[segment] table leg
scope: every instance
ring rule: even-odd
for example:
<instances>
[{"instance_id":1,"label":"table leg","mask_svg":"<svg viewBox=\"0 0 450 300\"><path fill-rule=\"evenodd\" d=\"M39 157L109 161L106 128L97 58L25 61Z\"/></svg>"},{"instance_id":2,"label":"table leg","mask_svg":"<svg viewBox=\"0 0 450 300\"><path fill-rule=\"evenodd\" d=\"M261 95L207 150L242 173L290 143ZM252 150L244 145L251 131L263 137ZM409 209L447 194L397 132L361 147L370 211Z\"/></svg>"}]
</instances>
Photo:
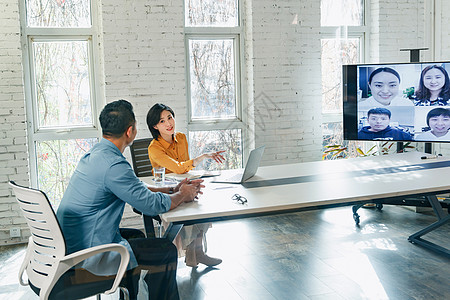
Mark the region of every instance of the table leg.
<instances>
[{"instance_id":1,"label":"table leg","mask_svg":"<svg viewBox=\"0 0 450 300\"><path fill-rule=\"evenodd\" d=\"M411 243L415 243L432 250L443 254L450 259L450 250L423 239L420 237L436 229L450 221L450 215L447 213L445 213L436 196L432 195L433 196L426 196L439 220L434 223L414 234L409 237L408 239Z\"/></svg>"}]
</instances>

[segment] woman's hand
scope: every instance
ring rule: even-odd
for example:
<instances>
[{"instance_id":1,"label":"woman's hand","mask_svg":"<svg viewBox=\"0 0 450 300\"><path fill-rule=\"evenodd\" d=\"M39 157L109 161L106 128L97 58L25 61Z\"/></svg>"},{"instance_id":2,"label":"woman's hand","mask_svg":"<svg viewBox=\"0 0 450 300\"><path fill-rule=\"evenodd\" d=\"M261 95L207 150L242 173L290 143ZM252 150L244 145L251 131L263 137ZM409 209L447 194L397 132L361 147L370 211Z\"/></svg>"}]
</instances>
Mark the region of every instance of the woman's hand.
<instances>
[{"instance_id":1,"label":"woman's hand","mask_svg":"<svg viewBox=\"0 0 450 300\"><path fill-rule=\"evenodd\" d=\"M225 160L224 156L221 154L225 152L225 150L221 150L221 151L214 152L202 154L202 155L194 159L193 162L194 167L199 165L202 160L209 158L207 159L212 159L217 162L219 163L223 163Z\"/></svg>"},{"instance_id":2,"label":"woman's hand","mask_svg":"<svg viewBox=\"0 0 450 300\"><path fill-rule=\"evenodd\" d=\"M225 161L225 159L223 155L221 154L225 152L225 150L223 150L221 151L213 152L204 154L206 157L214 160L219 163L221 163Z\"/></svg>"}]
</instances>

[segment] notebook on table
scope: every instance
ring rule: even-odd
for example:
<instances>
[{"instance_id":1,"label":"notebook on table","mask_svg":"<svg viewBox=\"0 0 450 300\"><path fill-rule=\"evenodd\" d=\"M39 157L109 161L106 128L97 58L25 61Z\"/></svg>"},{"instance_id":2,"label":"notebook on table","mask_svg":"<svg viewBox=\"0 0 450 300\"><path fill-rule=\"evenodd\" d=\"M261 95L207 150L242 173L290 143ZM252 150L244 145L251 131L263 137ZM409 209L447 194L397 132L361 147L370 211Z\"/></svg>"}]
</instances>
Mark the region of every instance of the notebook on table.
<instances>
[{"instance_id":1,"label":"notebook on table","mask_svg":"<svg viewBox=\"0 0 450 300\"><path fill-rule=\"evenodd\" d=\"M224 174L219 176L215 178L212 182L219 183L242 183L254 176L256 173L260 163L265 147L266 146L261 146L251 151L247 162L244 171L240 170L233 174Z\"/></svg>"},{"instance_id":2,"label":"notebook on table","mask_svg":"<svg viewBox=\"0 0 450 300\"><path fill-rule=\"evenodd\" d=\"M179 182L186 178L191 180L201 178L211 177L218 176L220 175L220 171L197 170L196 170L192 170L190 171L182 174L170 173L166 174L166 179L169 179L174 180Z\"/></svg>"}]
</instances>

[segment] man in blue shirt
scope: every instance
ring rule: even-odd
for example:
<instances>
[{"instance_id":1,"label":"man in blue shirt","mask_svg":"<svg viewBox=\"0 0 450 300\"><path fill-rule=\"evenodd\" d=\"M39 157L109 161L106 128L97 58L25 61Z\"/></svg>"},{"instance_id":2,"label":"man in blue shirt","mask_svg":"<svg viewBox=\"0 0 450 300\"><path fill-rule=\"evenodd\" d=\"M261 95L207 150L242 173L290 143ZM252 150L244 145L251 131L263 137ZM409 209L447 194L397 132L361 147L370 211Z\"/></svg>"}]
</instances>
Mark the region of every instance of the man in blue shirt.
<instances>
[{"instance_id":1,"label":"man in blue shirt","mask_svg":"<svg viewBox=\"0 0 450 300\"><path fill-rule=\"evenodd\" d=\"M82 157L69 183L57 212L57 216L66 241L68 254L94 246L111 243L120 243L129 249L130 257L129 270L139 271L144 269L149 271L145 278L149 291L149 299L179 299L176 281L177 251L172 242L166 239L151 239L139 238L126 240L120 235L119 226L126 202L146 215L155 215L166 212L185 202L189 202L196 198L202 187L202 180L184 181L174 188L163 187L150 190L136 176L128 162L122 154L126 147L132 143L137 134L136 123L132 105L124 100L118 100L106 105L99 117L104 138ZM101 253L84 261L79 267L87 270L96 275L111 275L116 273L120 260L119 254L115 252ZM135 291L130 291L131 296L135 297Z\"/></svg>"}]
</instances>

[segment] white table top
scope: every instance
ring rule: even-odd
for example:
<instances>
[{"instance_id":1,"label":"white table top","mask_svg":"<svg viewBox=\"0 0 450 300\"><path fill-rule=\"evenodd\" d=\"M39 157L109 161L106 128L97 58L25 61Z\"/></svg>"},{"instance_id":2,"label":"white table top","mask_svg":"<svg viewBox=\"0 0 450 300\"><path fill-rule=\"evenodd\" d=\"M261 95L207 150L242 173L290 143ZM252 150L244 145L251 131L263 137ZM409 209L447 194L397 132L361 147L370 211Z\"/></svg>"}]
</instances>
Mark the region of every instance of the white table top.
<instances>
[{"instance_id":1,"label":"white table top","mask_svg":"<svg viewBox=\"0 0 450 300\"><path fill-rule=\"evenodd\" d=\"M205 180L206 187L199 200L181 205L175 209L161 215L162 220L177 223L190 222L227 217L233 217L288 210L385 198L417 194L450 192L450 159L443 157L435 159L420 159L426 154L417 152L408 153L338 160L260 167L257 173L248 183L257 182L270 183L281 178L289 178L295 183L259 187L247 188L239 184L233 184L213 183ZM246 204L240 204L230 198L236 193L249 199ZM145 182L149 178L141 178Z\"/></svg>"}]
</instances>

